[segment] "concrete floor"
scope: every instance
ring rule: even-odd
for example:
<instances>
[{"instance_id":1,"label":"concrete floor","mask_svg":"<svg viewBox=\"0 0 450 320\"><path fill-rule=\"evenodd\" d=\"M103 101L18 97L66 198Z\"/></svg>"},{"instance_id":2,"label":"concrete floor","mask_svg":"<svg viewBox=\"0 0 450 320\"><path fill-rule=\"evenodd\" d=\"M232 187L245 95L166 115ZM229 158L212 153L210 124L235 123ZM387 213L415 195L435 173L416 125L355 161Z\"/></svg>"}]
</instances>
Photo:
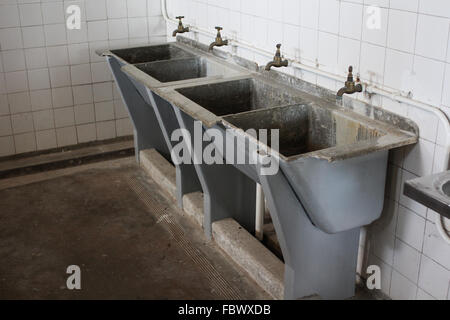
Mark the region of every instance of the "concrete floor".
<instances>
[{"instance_id":1,"label":"concrete floor","mask_svg":"<svg viewBox=\"0 0 450 320\"><path fill-rule=\"evenodd\" d=\"M212 242L208 242L194 225L187 219L181 216L173 201L168 201L158 188L134 163L134 158L121 159L4 180L0 180L0 299L270 299L268 295L261 289ZM82 290L69 291L66 287L66 268L70 265L80 265Z\"/></svg>"}]
</instances>

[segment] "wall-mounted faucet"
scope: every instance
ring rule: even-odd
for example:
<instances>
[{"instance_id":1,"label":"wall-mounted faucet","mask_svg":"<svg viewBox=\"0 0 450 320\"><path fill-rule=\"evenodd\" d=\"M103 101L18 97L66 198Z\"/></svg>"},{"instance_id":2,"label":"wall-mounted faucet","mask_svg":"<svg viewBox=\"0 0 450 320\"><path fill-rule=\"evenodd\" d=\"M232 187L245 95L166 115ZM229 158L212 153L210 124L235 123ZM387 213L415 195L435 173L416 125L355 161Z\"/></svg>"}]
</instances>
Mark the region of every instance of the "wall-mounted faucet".
<instances>
[{"instance_id":1,"label":"wall-mounted faucet","mask_svg":"<svg viewBox=\"0 0 450 320\"><path fill-rule=\"evenodd\" d=\"M215 46L219 47L223 46L228 45L228 40L224 40L222 39L220 31L224 28L217 26L215 28L217 31L217 35L215 41L216 42L211 43L209 47L209 51L211 51Z\"/></svg>"},{"instance_id":2,"label":"wall-mounted faucet","mask_svg":"<svg viewBox=\"0 0 450 320\"><path fill-rule=\"evenodd\" d=\"M280 49L281 48L281 44L276 44L277 50L273 60L266 65L265 70L269 71L271 68L272 67L287 67L288 65L288 60L283 60Z\"/></svg>"},{"instance_id":3,"label":"wall-mounted faucet","mask_svg":"<svg viewBox=\"0 0 450 320\"><path fill-rule=\"evenodd\" d=\"M178 16L175 18L179 20L178 28L177 29L173 31L173 36L174 38L177 34L178 33L182 33L189 32L189 27L185 27L183 26L182 19L185 17L183 16Z\"/></svg>"},{"instance_id":4,"label":"wall-mounted faucet","mask_svg":"<svg viewBox=\"0 0 450 320\"><path fill-rule=\"evenodd\" d=\"M337 94L338 97L342 97L344 93L345 94L352 94L356 92L362 92L362 85L358 76L357 75L356 84L353 78L353 67L349 65L349 71L347 81L345 82L345 86L338 91Z\"/></svg>"}]
</instances>

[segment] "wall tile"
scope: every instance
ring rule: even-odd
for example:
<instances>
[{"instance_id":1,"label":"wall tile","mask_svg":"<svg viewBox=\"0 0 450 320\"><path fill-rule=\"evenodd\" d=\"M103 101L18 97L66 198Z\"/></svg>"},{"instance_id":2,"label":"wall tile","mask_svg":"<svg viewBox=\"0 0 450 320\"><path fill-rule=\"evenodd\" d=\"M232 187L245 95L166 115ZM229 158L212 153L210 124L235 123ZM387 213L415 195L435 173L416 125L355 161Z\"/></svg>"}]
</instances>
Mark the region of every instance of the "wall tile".
<instances>
[{"instance_id":1,"label":"wall tile","mask_svg":"<svg viewBox=\"0 0 450 320\"><path fill-rule=\"evenodd\" d=\"M449 32L450 20L448 19L419 14L416 39L416 48L415 50L416 54L430 58L444 61L446 60L447 46Z\"/></svg>"},{"instance_id":2,"label":"wall tile","mask_svg":"<svg viewBox=\"0 0 450 320\"><path fill-rule=\"evenodd\" d=\"M60 128L56 129L57 144L59 148L60 147L67 146L77 144L77 137L76 128L74 127L66 127L64 128Z\"/></svg>"},{"instance_id":3,"label":"wall tile","mask_svg":"<svg viewBox=\"0 0 450 320\"><path fill-rule=\"evenodd\" d=\"M416 250L421 251L422 249L425 227L425 218L422 217L402 206L399 206L398 220L396 232L397 235L402 241L411 246Z\"/></svg>"},{"instance_id":4,"label":"wall tile","mask_svg":"<svg viewBox=\"0 0 450 320\"><path fill-rule=\"evenodd\" d=\"M13 134L11 123L11 117L9 116L0 116L0 137L7 136L9 136Z\"/></svg>"},{"instance_id":5,"label":"wall tile","mask_svg":"<svg viewBox=\"0 0 450 320\"><path fill-rule=\"evenodd\" d=\"M415 33L410 31L416 29L417 19L417 14L409 12L396 10L390 10L389 15L388 29L387 44L389 48L395 49L410 53L414 53Z\"/></svg>"},{"instance_id":6,"label":"wall tile","mask_svg":"<svg viewBox=\"0 0 450 320\"><path fill-rule=\"evenodd\" d=\"M48 109L52 108L52 99L51 90L49 89L46 89L42 90L32 91L30 92L31 102L31 107L33 111L40 110Z\"/></svg>"},{"instance_id":7,"label":"wall tile","mask_svg":"<svg viewBox=\"0 0 450 320\"><path fill-rule=\"evenodd\" d=\"M395 270L393 270L392 275L391 285L390 292L390 297L395 300L415 300L417 292L417 286L412 282Z\"/></svg>"},{"instance_id":8,"label":"wall tile","mask_svg":"<svg viewBox=\"0 0 450 320\"><path fill-rule=\"evenodd\" d=\"M47 67L47 56L45 48L32 48L28 49L25 49L26 68L30 69L36 69L43 68Z\"/></svg>"},{"instance_id":9,"label":"wall tile","mask_svg":"<svg viewBox=\"0 0 450 320\"><path fill-rule=\"evenodd\" d=\"M42 7L43 21L44 24L58 24L65 23L63 3L61 2L45 2L47 3L42 3ZM98 0L94 1L87 1L87 3L96 3L100 1Z\"/></svg>"},{"instance_id":10,"label":"wall tile","mask_svg":"<svg viewBox=\"0 0 450 320\"><path fill-rule=\"evenodd\" d=\"M413 90L413 94L414 98L439 107L442 97L442 88L444 77L445 63L418 56L416 56L414 63L415 78Z\"/></svg>"},{"instance_id":11,"label":"wall tile","mask_svg":"<svg viewBox=\"0 0 450 320\"><path fill-rule=\"evenodd\" d=\"M13 136L6 136L4 137L0 137L0 156L7 156L11 155L15 153L15 149L14 140Z\"/></svg>"},{"instance_id":12,"label":"wall tile","mask_svg":"<svg viewBox=\"0 0 450 320\"><path fill-rule=\"evenodd\" d=\"M106 0L98 0L94 1L87 1L86 4L86 11L87 19L88 21L99 20L106 20L107 18Z\"/></svg>"},{"instance_id":13,"label":"wall tile","mask_svg":"<svg viewBox=\"0 0 450 320\"><path fill-rule=\"evenodd\" d=\"M34 129L38 131L54 128L55 124L54 123L54 117L53 112L50 108L46 110L33 112Z\"/></svg>"},{"instance_id":14,"label":"wall tile","mask_svg":"<svg viewBox=\"0 0 450 320\"><path fill-rule=\"evenodd\" d=\"M22 33L20 28L8 28L4 29L0 29L0 45L2 50L9 50L23 48ZM24 28L24 38L26 34L26 31Z\"/></svg>"},{"instance_id":15,"label":"wall tile","mask_svg":"<svg viewBox=\"0 0 450 320\"><path fill-rule=\"evenodd\" d=\"M437 299L446 300L449 286L450 282L450 271L444 268L432 260L423 255L422 260L420 273L419 280L419 286L424 290Z\"/></svg>"},{"instance_id":16,"label":"wall tile","mask_svg":"<svg viewBox=\"0 0 450 320\"><path fill-rule=\"evenodd\" d=\"M386 60L384 74L385 74L384 81L385 85L391 88L398 88L402 91L407 93L413 90L409 78L413 71L412 69L413 65L413 55L399 51L390 49L387 49L386 56Z\"/></svg>"},{"instance_id":17,"label":"wall tile","mask_svg":"<svg viewBox=\"0 0 450 320\"><path fill-rule=\"evenodd\" d=\"M384 78L384 60L386 48L374 45L367 43L362 43L361 50L361 77L376 83L382 83Z\"/></svg>"},{"instance_id":18,"label":"wall tile","mask_svg":"<svg viewBox=\"0 0 450 320\"><path fill-rule=\"evenodd\" d=\"M15 134L19 134L29 132L34 130L33 125L33 118L32 113L19 113L21 114L16 114L11 116L11 122L14 135Z\"/></svg>"},{"instance_id":19,"label":"wall tile","mask_svg":"<svg viewBox=\"0 0 450 320\"><path fill-rule=\"evenodd\" d=\"M419 12L422 13L433 15L441 16L445 17L450 18L450 4L448 1L444 0L420 0L419 5Z\"/></svg>"},{"instance_id":20,"label":"wall tile","mask_svg":"<svg viewBox=\"0 0 450 320\"><path fill-rule=\"evenodd\" d=\"M2 3L0 3L0 28L17 27L20 25L19 15L19 11L17 5L2 5Z\"/></svg>"},{"instance_id":21,"label":"wall tile","mask_svg":"<svg viewBox=\"0 0 450 320\"><path fill-rule=\"evenodd\" d=\"M420 265L420 259L421 257L420 252L398 239L395 241L394 260L393 268L414 283L417 283Z\"/></svg>"},{"instance_id":22,"label":"wall tile","mask_svg":"<svg viewBox=\"0 0 450 320\"><path fill-rule=\"evenodd\" d=\"M37 149L39 150L43 150L55 148L57 147L56 132L54 129L52 129L48 130L40 131L36 132L36 137Z\"/></svg>"},{"instance_id":23,"label":"wall tile","mask_svg":"<svg viewBox=\"0 0 450 320\"><path fill-rule=\"evenodd\" d=\"M339 34L342 36L354 39L359 40L361 39L362 29L362 25L359 23L355 23L355 21L362 21L363 17L363 6L359 4L345 2L341 2L340 7L340 15L339 19L340 23L339 28Z\"/></svg>"},{"instance_id":24,"label":"wall tile","mask_svg":"<svg viewBox=\"0 0 450 320\"><path fill-rule=\"evenodd\" d=\"M322 0L320 1L319 24L319 30L337 34L339 29L339 2L336 0Z\"/></svg>"},{"instance_id":25,"label":"wall tile","mask_svg":"<svg viewBox=\"0 0 450 320\"><path fill-rule=\"evenodd\" d=\"M32 152L36 150L36 140L35 133L33 132L28 132L30 133L19 134L14 136L14 141L16 153L21 153Z\"/></svg>"},{"instance_id":26,"label":"wall tile","mask_svg":"<svg viewBox=\"0 0 450 320\"><path fill-rule=\"evenodd\" d=\"M95 121L95 116L94 105L92 104L85 104L81 105L76 105L74 108L75 122L77 125L96 122Z\"/></svg>"},{"instance_id":27,"label":"wall tile","mask_svg":"<svg viewBox=\"0 0 450 320\"><path fill-rule=\"evenodd\" d=\"M425 235L424 240L423 253L428 257L432 259L446 268L450 271L450 245L445 242L440 235L433 220L432 222L428 221L426 223Z\"/></svg>"},{"instance_id":28,"label":"wall tile","mask_svg":"<svg viewBox=\"0 0 450 320\"><path fill-rule=\"evenodd\" d=\"M417 12L418 10L419 0L410 0L406 1L402 0L390 0L390 7L394 9L406 10L407 11Z\"/></svg>"},{"instance_id":29,"label":"wall tile","mask_svg":"<svg viewBox=\"0 0 450 320\"><path fill-rule=\"evenodd\" d=\"M97 135L97 139L99 140L103 140L112 139L116 137L116 132L115 121L107 121L103 122L96 122Z\"/></svg>"},{"instance_id":30,"label":"wall tile","mask_svg":"<svg viewBox=\"0 0 450 320\"><path fill-rule=\"evenodd\" d=\"M318 28L319 18L319 7L320 1L301 0L300 5L300 20L301 26L306 27L312 29L316 29Z\"/></svg>"},{"instance_id":31,"label":"wall tile","mask_svg":"<svg viewBox=\"0 0 450 320\"><path fill-rule=\"evenodd\" d=\"M41 7L40 3L35 3L37 4L25 4L19 5L19 12L20 16L21 26L26 26L41 25L43 20L42 21Z\"/></svg>"},{"instance_id":32,"label":"wall tile","mask_svg":"<svg viewBox=\"0 0 450 320\"><path fill-rule=\"evenodd\" d=\"M91 124L86 124L77 126L77 131L78 139L79 143L84 143L94 141L97 139L96 128L96 124L94 123L89 123Z\"/></svg>"},{"instance_id":33,"label":"wall tile","mask_svg":"<svg viewBox=\"0 0 450 320\"><path fill-rule=\"evenodd\" d=\"M418 176L423 176L428 175L432 173L433 159L435 144L426 140L420 139L419 138L419 142L413 146L409 146L405 148L405 153L404 168L414 174Z\"/></svg>"}]
</instances>

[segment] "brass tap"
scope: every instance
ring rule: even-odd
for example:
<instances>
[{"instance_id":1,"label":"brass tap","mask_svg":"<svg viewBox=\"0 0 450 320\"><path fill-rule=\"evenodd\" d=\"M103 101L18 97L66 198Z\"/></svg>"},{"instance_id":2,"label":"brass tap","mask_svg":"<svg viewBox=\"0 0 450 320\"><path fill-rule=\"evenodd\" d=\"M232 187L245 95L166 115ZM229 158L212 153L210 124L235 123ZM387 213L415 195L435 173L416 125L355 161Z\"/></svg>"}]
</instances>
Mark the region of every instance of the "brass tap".
<instances>
[{"instance_id":1,"label":"brass tap","mask_svg":"<svg viewBox=\"0 0 450 320\"><path fill-rule=\"evenodd\" d=\"M217 34L216 38L214 42L210 44L209 49L209 51L213 50L213 49L215 46L219 47L223 46L228 45L228 40L224 40L222 39L220 31L224 28L217 26L214 28L217 30Z\"/></svg>"},{"instance_id":2,"label":"brass tap","mask_svg":"<svg viewBox=\"0 0 450 320\"><path fill-rule=\"evenodd\" d=\"M178 16L175 18L179 20L179 23L177 29L173 31L173 36L174 38L177 34L178 33L182 33L189 32L189 27L184 27L182 21L182 19L185 17L183 16Z\"/></svg>"},{"instance_id":3,"label":"brass tap","mask_svg":"<svg viewBox=\"0 0 450 320\"><path fill-rule=\"evenodd\" d=\"M362 92L362 85L360 82L359 76L358 78L357 76L356 83L353 79L353 67L349 65L349 71L347 81L345 82L345 86L338 91L337 94L338 97L342 97L344 93L345 94L352 94L356 92Z\"/></svg>"},{"instance_id":4,"label":"brass tap","mask_svg":"<svg viewBox=\"0 0 450 320\"><path fill-rule=\"evenodd\" d=\"M266 65L265 70L268 71L272 68L270 67L287 67L288 65L288 60L283 60L280 49L281 48L281 44L277 44L276 46L277 48L276 53L273 60Z\"/></svg>"}]
</instances>

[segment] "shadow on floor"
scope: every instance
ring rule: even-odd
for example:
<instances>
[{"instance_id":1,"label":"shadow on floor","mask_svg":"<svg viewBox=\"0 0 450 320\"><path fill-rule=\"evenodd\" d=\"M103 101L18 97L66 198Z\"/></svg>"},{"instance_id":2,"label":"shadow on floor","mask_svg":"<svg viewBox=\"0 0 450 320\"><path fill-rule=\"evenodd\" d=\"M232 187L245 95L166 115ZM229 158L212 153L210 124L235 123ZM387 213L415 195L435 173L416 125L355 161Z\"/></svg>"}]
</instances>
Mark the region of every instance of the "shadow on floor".
<instances>
[{"instance_id":1,"label":"shadow on floor","mask_svg":"<svg viewBox=\"0 0 450 320\"><path fill-rule=\"evenodd\" d=\"M113 161L98 163L94 168L7 189L0 191L0 299L269 299L268 295L251 280L212 243L207 241L199 230L178 212L171 201L167 200L152 181L145 177L131 159L122 159L119 166L109 166ZM81 291L69 291L66 286L66 268L70 265L78 265L81 269ZM136 193L145 191L145 197Z\"/></svg>"}]
</instances>

